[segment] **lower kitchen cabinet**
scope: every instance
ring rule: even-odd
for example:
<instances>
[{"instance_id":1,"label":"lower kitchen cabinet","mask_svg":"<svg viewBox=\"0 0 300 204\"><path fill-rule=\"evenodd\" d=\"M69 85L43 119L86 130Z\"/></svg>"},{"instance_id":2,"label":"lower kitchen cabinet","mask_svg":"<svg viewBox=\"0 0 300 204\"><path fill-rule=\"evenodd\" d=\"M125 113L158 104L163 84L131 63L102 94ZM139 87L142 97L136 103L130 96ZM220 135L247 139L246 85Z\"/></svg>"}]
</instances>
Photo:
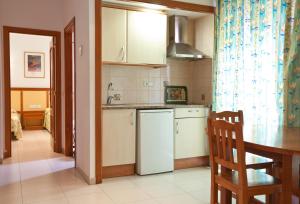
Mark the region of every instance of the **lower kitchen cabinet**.
<instances>
[{"instance_id":1,"label":"lower kitchen cabinet","mask_svg":"<svg viewBox=\"0 0 300 204\"><path fill-rule=\"evenodd\" d=\"M136 163L135 158L136 158L135 154L136 150L136 109L116 109L112 110L103 110L103 145L102 143L103 150L103 167L114 166L132 164Z\"/></svg>"},{"instance_id":2,"label":"lower kitchen cabinet","mask_svg":"<svg viewBox=\"0 0 300 204\"><path fill-rule=\"evenodd\" d=\"M208 147L207 136L205 130L207 122L207 117L203 117L195 118L192 117L190 118L175 119L175 159L182 159L200 157L209 155L208 151Z\"/></svg>"}]
</instances>

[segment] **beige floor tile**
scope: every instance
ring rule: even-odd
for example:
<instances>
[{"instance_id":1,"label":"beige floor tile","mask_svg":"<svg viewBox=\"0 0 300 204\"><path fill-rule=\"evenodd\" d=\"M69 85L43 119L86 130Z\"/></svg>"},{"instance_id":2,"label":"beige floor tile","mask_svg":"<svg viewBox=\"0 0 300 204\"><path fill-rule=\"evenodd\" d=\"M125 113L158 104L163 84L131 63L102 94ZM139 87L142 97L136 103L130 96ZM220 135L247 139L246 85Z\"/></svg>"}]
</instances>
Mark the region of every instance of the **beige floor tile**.
<instances>
[{"instance_id":1,"label":"beige floor tile","mask_svg":"<svg viewBox=\"0 0 300 204\"><path fill-rule=\"evenodd\" d=\"M199 201L195 199L191 196L187 194L181 194L183 195L178 195L166 197L157 199L157 202L160 204L199 204Z\"/></svg>"},{"instance_id":2,"label":"beige floor tile","mask_svg":"<svg viewBox=\"0 0 300 204\"><path fill-rule=\"evenodd\" d=\"M91 185L85 184L83 185L78 185L74 186L62 187L62 190L64 193L68 198L74 196L78 195L82 195L96 193L103 193L103 191L95 185Z\"/></svg>"},{"instance_id":3,"label":"beige floor tile","mask_svg":"<svg viewBox=\"0 0 300 204\"><path fill-rule=\"evenodd\" d=\"M103 190L111 191L115 190L115 191L119 190L128 189L136 188L137 186L137 185L133 183L133 182L126 178L118 178L114 179L105 179L102 184L100 184L97 186Z\"/></svg>"},{"instance_id":4,"label":"beige floor tile","mask_svg":"<svg viewBox=\"0 0 300 204\"><path fill-rule=\"evenodd\" d=\"M147 200L143 201L140 201L136 202L126 203L127 204L159 204L157 201L153 200Z\"/></svg>"},{"instance_id":5,"label":"beige floor tile","mask_svg":"<svg viewBox=\"0 0 300 204\"><path fill-rule=\"evenodd\" d=\"M33 192L38 192L42 190L60 189L60 187L59 183L56 182L56 180L48 178L37 178L39 179L26 180L22 182L22 193L25 194L29 194Z\"/></svg>"},{"instance_id":6,"label":"beige floor tile","mask_svg":"<svg viewBox=\"0 0 300 204\"><path fill-rule=\"evenodd\" d=\"M36 191L23 191L23 188L22 191L23 201L24 203L39 202L51 200L61 199L66 198L60 189L61 188L49 188L45 189L41 189Z\"/></svg>"},{"instance_id":7,"label":"beige floor tile","mask_svg":"<svg viewBox=\"0 0 300 204\"><path fill-rule=\"evenodd\" d=\"M3 204L1 203L6 204L22 204L22 197L20 196L18 196L10 194L8 195L1 195L0 198L0 203Z\"/></svg>"},{"instance_id":8,"label":"beige floor tile","mask_svg":"<svg viewBox=\"0 0 300 204\"><path fill-rule=\"evenodd\" d=\"M208 182L204 182L200 179L201 180L189 180L183 181L179 183L176 183L176 187L177 186L181 189L186 192L190 192L202 190L207 191L205 190L210 190L210 181Z\"/></svg>"},{"instance_id":9,"label":"beige floor tile","mask_svg":"<svg viewBox=\"0 0 300 204\"><path fill-rule=\"evenodd\" d=\"M130 178L131 181L138 186L142 186L157 185L168 183L168 181L167 180L162 178L161 175L150 175L146 176L137 176Z\"/></svg>"},{"instance_id":10,"label":"beige floor tile","mask_svg":"<svg viewBox=\"0 0 300 204\"><path fill-rule=\"evenodd\" d=\"M131 189L113 190L104 190L104 191L114 202L119 204L122 203L136 202L140 201L149 200L151 197L147 194L145 193L141 190L137 188L131 188Z\"/></svg>"},{"instance_id":11,"label":"beige floor tile","mask_svg":"<svg viewBox=\"0 0 300 204\"><path fill-rule=\"evenodd\" d=\"M69 198L68 197L69 204L115 204L108 196L103 193L93 193L91 194L81 195L73 196Z\"/></svg>"},{"instance_id":12,"label":"beige floor tile","mask_svg":"<svg viewBox=\"0 0 300 204\"><path fill-rule=\"evenodd\" d=\"M22 180L26 180L43 176L46 176L52 173L53 173L47 161L45 160L40 160L38 161L33 161L20 163L20 168L21 178Z\"/></svg>"},{"instance_id":13,"label":"beige floor tile","mask_svg":"<svg viewBox=\"0 0 300 204\"><path fill-rule=\"evenodd\" d=\"M209 204L210 198L210 189L208 188L206 189L205 189L197 191L190 192L187 194L189 194L193 197L199 201L204 204L205 203Z\"/></svg>"},{"instance_id":14,"label":"beige floor tile","mask_svg":"<svg viewBox=\"0 0 300 204\"><path fill-rule=\"evenodd\" d=\"M0 198L3 195L8 195L21 196L21 183L11 183L11 184L0 186Z\"/></svg>"},{"instance_id":15,"label":"beige floor tile","mask_svg":"<svg viewBox=\"0 0 300 204\"><path fill-rule=\"evenodd\" d=\"M28 202L23 203L25 204L68 204L68 200L64 197L62 197L60 198L52 199L40 201Z\"/></svg>"},{"instance_id":16,"label":"beige floor tile","mask_svg":"<svg viewBox=\"0 0 300 204\"><path fill-rule=\"evenodd\" d=\"M50 134L46 131L25 131L23 138L13 143L13 158L4 162L5 165L0 165L0 203L11 204L78 204L145 204L209 204L210 168L196 168L176 171L169 173L145 176L134 176L110 179L105 179L103 184L95 185L88 185L77 171L73 168L74 162L72 158L67 158L60 154L53 153L50 144Z\"/></svg>"},{"instance_id":17,"label":"beige floor tile","mask_svg":"<svg viewBox=\"0 0 300 204\"><path fill-rule=\"evenodd\" d=\"M174 195L176 195L184 193L181 189L174 185L167 183L164 183L160 184L144 186L141 186L140 189L141 189L146 193L152 197L154 198L163 197Z\"/></svg>"},{"instance_id":18,"label":"beige floor tile","mask_svg":"<svg viewBox=\"0 0 300 204\"><path fill-rule=\"evenodd\" d=\"M20 172L19 165L15 163L13 164L6 164L0 165L0 186L8 185L9 184L14 183L18 183L20 180Z\"/></svg>"}]
</instances>

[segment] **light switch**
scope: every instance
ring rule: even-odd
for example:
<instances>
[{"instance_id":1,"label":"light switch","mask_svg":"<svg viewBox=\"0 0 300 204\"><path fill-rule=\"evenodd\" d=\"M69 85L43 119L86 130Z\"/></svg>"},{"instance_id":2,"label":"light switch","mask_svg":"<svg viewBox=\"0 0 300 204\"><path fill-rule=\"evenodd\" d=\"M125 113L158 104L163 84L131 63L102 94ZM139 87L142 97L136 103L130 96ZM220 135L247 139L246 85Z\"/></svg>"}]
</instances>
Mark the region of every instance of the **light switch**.
<instances>
[{"instance_id":1,"label":"light switch","mask_svg":"<svg viewBox=\"0 0 300 204\"><path fill-rule=\"evenodd\" d=\"M81 45L78 47L79 55L82 56L83 56L83 45Z\"/></svg>"}]
</instances>

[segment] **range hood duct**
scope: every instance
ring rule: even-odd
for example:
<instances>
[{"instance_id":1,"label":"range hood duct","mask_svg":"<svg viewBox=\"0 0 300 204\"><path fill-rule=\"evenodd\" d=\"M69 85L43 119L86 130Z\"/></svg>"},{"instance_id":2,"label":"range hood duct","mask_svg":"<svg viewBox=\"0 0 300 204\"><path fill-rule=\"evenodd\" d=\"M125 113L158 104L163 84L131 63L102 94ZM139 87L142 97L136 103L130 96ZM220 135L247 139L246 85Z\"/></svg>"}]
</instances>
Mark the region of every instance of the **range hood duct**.
<instances>
[{"instance_id":1,"label":"range hood duct","mask_svg":"<svg viewBox=\"0 0 300 204\"><path fill-rule=\"evenodd\" d=\"M172 58L190 60L199 60L205 58L205 55L201 52L190 45L188 43L188 17L184 16L181 16L176 15L169 17L169 45L167 49L167 57Z\"/></svg>"}]
</instances>

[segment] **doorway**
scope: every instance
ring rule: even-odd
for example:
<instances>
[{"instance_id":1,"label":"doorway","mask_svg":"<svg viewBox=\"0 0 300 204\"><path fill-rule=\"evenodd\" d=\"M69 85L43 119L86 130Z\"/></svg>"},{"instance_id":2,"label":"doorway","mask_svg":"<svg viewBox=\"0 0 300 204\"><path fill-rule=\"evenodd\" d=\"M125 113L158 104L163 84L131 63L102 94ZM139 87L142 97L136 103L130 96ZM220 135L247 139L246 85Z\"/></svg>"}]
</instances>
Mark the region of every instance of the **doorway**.
<instances>
[{"instance_id":1,"label":"doorway","mask_svg":"<svg viewBox=\"0 0 300 204\"><path fill-rule=\"evenodd\" d=\"M4 48L4 78L5 118L5 148L4 157L7 158L12 156L12 139L18 139L18 133L24 129L33 130L38 130L45 131L42 133L51 133L50 140L52 144L52 150L57 153L62 153L61 136L61 88L60 45L61 41L60 36L60 32L22 28L11 27L3 26ZM19 56L24 60L17 59L20 63L14 72L12 69L12 64L15 60L12 56L11 49L15 48L11 43L12 36L19 36L34 36L47 39L49 40L49 49L44 52L39 52L34 49L25 51L20 51L23 53ZM12 87L12 74L17 73L20 77L17 81L19 82L23 80L32 83L33 81L41 83L46 77L46 70L45 61L47 60L49 64L48 83L50 85L42 88L35 86L31 88L32 84L18 87ZM12 116L13 115L20 119L15 124L22 126L16 131L12 130ZM49 122L48 131L45 122L46 120L46 111L48 111ZM32 100L34 97L41 101L38 102ZM36 46L41 43L32 43ZM23 43L28 40L23 39ZM16 108L17 110L11 109Z\"/></svg>"},{"instance_id":2,"label":"doorway","mask_svg":"<svg viewBox=\"0 0 300 204\"><path fill-rule=\"evenodd\" d=\"M75 18L73 18L65 28L64 31L64 38L65 60L65 112L65 156L71 156L75 158L76 152L76 94L75 96L76 90L76 86L75 55Z\"/></svg>"}]
</instances>

